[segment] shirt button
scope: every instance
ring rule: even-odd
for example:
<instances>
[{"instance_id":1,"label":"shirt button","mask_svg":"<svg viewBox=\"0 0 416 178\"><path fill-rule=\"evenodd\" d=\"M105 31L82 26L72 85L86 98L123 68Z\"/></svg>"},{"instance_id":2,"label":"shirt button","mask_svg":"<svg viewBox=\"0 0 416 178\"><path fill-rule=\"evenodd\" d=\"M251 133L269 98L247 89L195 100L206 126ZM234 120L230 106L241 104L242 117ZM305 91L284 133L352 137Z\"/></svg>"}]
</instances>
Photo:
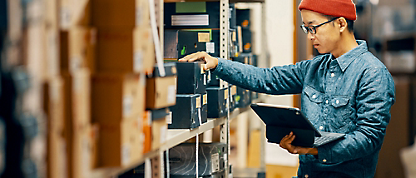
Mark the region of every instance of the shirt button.
<instances>
[{"instance_id":1,"label":"shirt button","mask_svg":"<svg viewBox=\"0 0 416 178\"><path fill-rule=\"evenodd\" d=\"M318 96L315 95L313 95L312 98L314 99Z\"/></svg>"},{"instance_id":2,"label":"shirt button","mask_svg":"<svg viewBox=\"0 0 416 178\"><path fill-rule=\"evenodd\" d=\"M336 75L333 73L331 73L331 77L334 77Z\"/></svg>"},{"instance_id":3,"label":"shirt button","mask_svg":"<svg viewBox=\"0 0 416 178\"><path fill-rule=\"evenodd\" d=\"M328 102L330 101L326 100L326 104L330 103Z\"/></svg>"},{"instance_id":4,"label":"shirt button","mask_svg":"<svg viewBox=\"0 0 416 178\"><path fill-rule=\"evenodd\" d=\"M305 178L309 178L309 175L307 174L305 174Z\"/></svg>"},{"instance_id":5,"label":"shirt button","mask_svg":"<svg viewBox=\"0 0 416 178\"><path fill-rule=\"evenodd\" d=\"M320 126L319 129L322 130L325 128L322 126Z\"/></svg>"},{"instance_id":6,"label":"shirt button","mask_svg":"<svg viewBox=\"0 0 416 178\"><path fill-rule=\"evenodd\" d=\"M322 160L324 163L328 161L325 159Z\"/></svg>"},{"instance_id":7,"label":"shirt button","mask_svg":"<svg viewBox=\"0 0 416 178\"><path fill-rule=\"evenodd\" d=\"M336 100L336 104L339 104L339 100Z\"/></svg>"}]
</instances>

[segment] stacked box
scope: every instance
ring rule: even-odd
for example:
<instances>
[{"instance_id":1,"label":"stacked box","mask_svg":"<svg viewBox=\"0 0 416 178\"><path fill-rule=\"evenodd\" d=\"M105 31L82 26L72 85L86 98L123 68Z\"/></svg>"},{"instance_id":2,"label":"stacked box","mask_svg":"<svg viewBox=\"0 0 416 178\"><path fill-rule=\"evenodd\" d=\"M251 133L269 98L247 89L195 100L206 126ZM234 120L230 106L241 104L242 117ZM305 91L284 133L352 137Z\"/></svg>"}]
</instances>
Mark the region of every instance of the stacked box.
<instances>
[{"instance_id":1,"label":"stacked box","mask_svg":"<svg viewBox=\"0 0 416 178\"><path fill-rule=\"evenodd\" d=\"M207 117L210 118L218 118L226 116L227 112L227 101L226 103L228 96L228 88L223 88L223 89L216 87L209 87L211 88L207 88L208 102L208 108Z\"/></svg>"},{"instance_id":2,"label":"stacked box","mask_svg":"<svg viewBox=\"0 0 416 178\"><path fill-rule=\"evenodd\" d=\"M202 99L201 94L191 94L185 95L177 94L176 97L177 103L176 105L171 107L172 115L172 121L168 123L168 128L171 129L192 129L196 128L200 126L202 122L202 103L203 97Z\"/></svg>"},{"instance_id":3,"label":"stacked box","mask_svg":"<svg viewBox=\"0 0 416 178\"><path fill-rule=\"evenodd\" d=\"M153 73L147 75L146 84L146 109L157 109L164 108L175 105L176 101L176 96L175 96L177 89L177 69L175 63L165 63L164 66L165 72L165 76L162 76L158 67L156 66L153 71Z\"/></svg>"}]
</instances>

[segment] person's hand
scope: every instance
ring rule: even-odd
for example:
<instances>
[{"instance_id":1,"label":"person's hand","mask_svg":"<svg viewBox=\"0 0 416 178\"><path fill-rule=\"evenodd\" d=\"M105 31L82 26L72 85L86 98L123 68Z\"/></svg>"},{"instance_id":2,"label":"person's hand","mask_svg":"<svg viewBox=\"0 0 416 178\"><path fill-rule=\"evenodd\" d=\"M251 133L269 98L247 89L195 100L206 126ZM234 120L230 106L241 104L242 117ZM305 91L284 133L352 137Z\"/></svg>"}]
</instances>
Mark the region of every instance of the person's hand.
<instances>
[{"instance_id":1,"label":"person's hand","mask_svg":"<svg viewBox=\"0 0 416 178\"><path fill-rule=\"evenodd\" d=\"M218 64L218 59L214 57L211 56L205 52L195 52L197 53L190 54L180 59L179 58L179 62L189 62L200 61L204 61L205 63L206 64L202 66L203 68L203 70L215 69Z\"/></svg>"},{"instance_id":2,"label":"person's hand","mask_svg":"<svg viewBox=\"0 0 416 178\"><path fill-rule=\"evenodd\" d=\"M293 154L307 154L316 155L318 154L318 150L315 148L308 148L297 146L295 146L291 144L295 138L295 136L292 131L290 134L283 137L279 144L282 148L287 150L289 152Z\"/></svg>"}]
</instances>

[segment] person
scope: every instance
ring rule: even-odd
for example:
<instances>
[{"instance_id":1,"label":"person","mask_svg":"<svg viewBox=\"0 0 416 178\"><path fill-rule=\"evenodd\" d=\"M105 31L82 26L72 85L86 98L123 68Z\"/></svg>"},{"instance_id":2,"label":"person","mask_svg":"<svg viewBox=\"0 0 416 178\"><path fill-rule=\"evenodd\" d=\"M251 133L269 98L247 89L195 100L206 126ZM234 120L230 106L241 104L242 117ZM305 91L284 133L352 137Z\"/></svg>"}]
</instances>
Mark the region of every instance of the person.
<instances>
[{"instance_id":1,"label":"person","mask_svg":"<svg viewBox=\"0 0 416 178\"><path fill-rule=\"evenodd\" d=\"M307 148L295 146L290 143L297 137L292 132L280 141L280 146L293 154L299 154L299 162L298 177L374 177L379 154L390 118L390 109L395 101L395 91L393 79L386 67L372 54L368 50L366 42L362 40L356 40L353 33L353 24L356 19L355 4L350 0L302 0L299 7L303 22L302 29L308 36L314 47L321 54L310 60L305 60L292 65L278 66L270 68L259 68L223 59L213 57L204 52L199 52L186 56L178 61L183 62L201 60L205 61L204 69L209 69L222 79L230 83L253 91L276 95L287 94L301 94L301 110L316 128L322 131L344 133L346 134L345 138L324 145L316 148Z\"/></svg>"}]
</instances>

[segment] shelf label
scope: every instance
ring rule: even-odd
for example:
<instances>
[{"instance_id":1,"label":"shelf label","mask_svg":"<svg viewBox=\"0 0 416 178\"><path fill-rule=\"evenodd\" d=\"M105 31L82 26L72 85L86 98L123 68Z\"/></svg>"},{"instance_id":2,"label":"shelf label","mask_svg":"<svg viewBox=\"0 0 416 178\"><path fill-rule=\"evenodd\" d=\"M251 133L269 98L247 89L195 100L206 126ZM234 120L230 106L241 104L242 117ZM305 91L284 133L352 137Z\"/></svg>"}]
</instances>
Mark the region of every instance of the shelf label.
<instances>
[{"instance_id":1,"label":"shelf label","mask_svg":"<svg viewBox=\"0 0 416 178\"><path fill-rule=\"evenodd\" d=\"M199 95L196 99L196 108L201 108L201 98Z\"/></svg>"},{"instance_id":2,"label":"shelf label","mask_svg":"<svg viewBox=\"0 0 416 178\"><path fill-rule=\"evenodd\" d=\"M121 155L122 166L123 165L127 165L130 161L130 149L129 145L126 145L126 144L122 146Z\"/></svg>"},{"instance_id":3,"label":"shelf label","mask_svg":"<svg viewBox=\"0 0 416 178\"><path fill-rule=\"evenodd\" d=\"M167 88L168 91L167 96L167 103L171 104L175 103L176 99L176 85L169 85Z\"/></svg>"},{"instance_id":4,"label":"shelf label","mask_svg":"<svg viewBox=\"0 0 416 178\"><path fill-rule=\"evenodd\" d=\"M207 103L207 94L203 94L203 105L206 105Z\"/></svg>"},{"instance_id":5,"label":"shelf label","mask_svg":"<svg viewBox=\"0 0 416 178\"><path fill-rule=\"evenodd\" d=\"M132 110L133 98L130 96L125 96L123 99L123 117L127 117L131 114Z\"/></svg>"},{"instance_id":6,"label":"shelf label","mask_svg":"<svg viewBox=\"0 0 416 178\"><path fill-rule=\"evenodd\" d=\"M207 42L206 45L206 52L209 53L215 53L215 43L213 42Z\"/></svg>"},{"instance_id":7,"label":"shelf label","mask_svg":"<svg viewBox=\"0 0 416 178\"><path fill-rule=\"evenodd\" d=\"M218 172L220 169L219 157L219 153L214 153L216 154L212 154L211 157L211 163L212 173Z\"/></svg>"}]
</instances>

